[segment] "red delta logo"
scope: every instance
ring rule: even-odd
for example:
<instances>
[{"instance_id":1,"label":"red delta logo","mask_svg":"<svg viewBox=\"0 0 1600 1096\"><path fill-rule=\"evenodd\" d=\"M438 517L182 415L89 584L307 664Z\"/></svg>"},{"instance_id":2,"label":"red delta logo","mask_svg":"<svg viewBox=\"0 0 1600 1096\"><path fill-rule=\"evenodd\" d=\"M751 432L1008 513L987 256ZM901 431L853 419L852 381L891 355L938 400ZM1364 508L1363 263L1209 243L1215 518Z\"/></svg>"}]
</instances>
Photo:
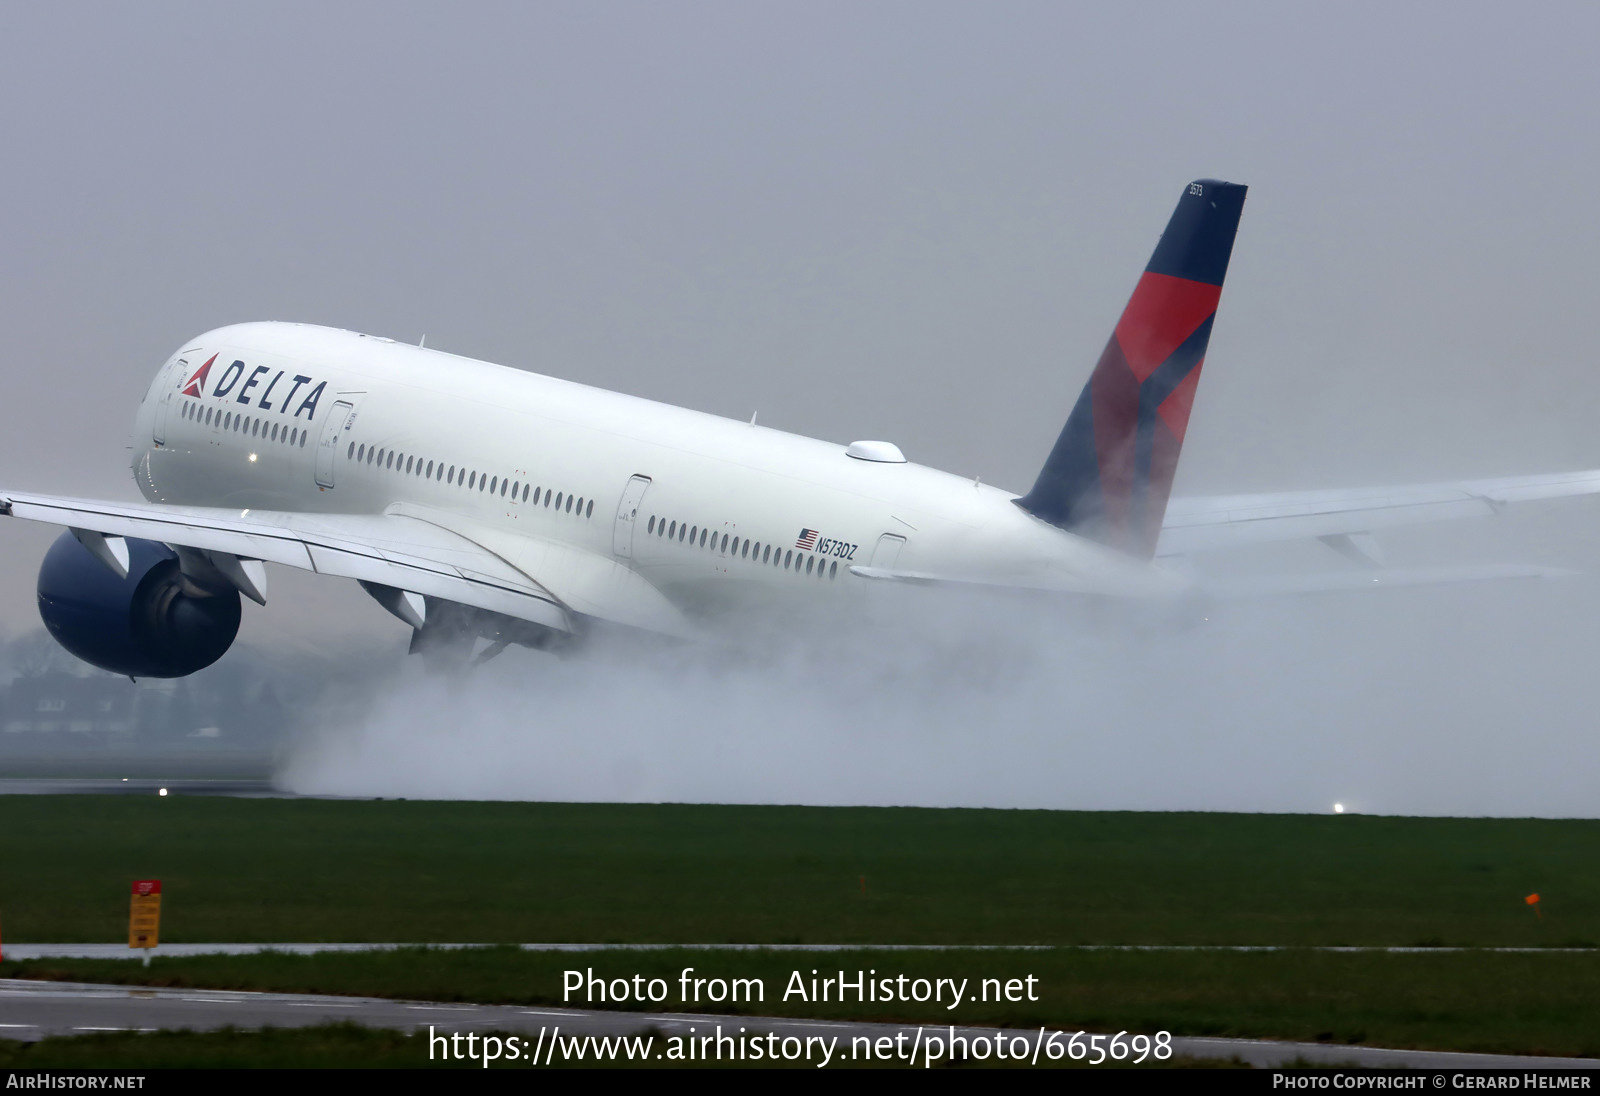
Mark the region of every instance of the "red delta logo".
<instances>
[{"instance_id":1,"label":"red delta logo","mask_svg":"<svg viewBox=\"0 0 1600 1096\"><path fill-rule=\"evenodd\" d=\"M204 387L209 376L209 372L218 355L214 354L188 380L182 390L182 395L191 396L198 398L204 396Z\"/></svg>"}]
</instances>

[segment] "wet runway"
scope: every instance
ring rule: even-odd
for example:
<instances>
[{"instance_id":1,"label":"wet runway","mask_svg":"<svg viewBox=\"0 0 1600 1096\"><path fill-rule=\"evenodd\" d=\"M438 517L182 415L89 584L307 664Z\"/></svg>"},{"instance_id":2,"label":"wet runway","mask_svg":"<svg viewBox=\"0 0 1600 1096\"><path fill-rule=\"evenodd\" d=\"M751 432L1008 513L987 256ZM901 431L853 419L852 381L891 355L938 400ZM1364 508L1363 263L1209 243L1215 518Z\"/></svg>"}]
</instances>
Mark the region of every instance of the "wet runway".
<instances>
[{"instance_id":1,"label":"wet runway","mask_svg":"<svg viewBox=\"0 0 1600 1096\"><path fill-rule=\"evenodd\" d=\"M695 1014L609 1011L402 1001L369 998L228 991L161 989L0 979L0 1037L32 1041L45 1036L132 1030L300 1027L340 1021L409 1031L511 1033L538 1040L558 1028L563 1036L633 1035L650 1028L666 1036L725 1034L770 1032L780 1038L836 1038L844 1049L857 1037L875 1041L905 1033L905 1045L951 1034L948 1028L902 1025ZM1488 1055L1246 1040L1176 1037L1171 1042L1176 1055L1240 1060L1261 1067L1285 1065L1296 1060L1320 1064L1431 1069L1515 1068L1600 1069L1600 1060ZM995 1028L956 1028L954 1034L970 1039L993 1037ZM1008 1039L1034 1039L1038 1032L1007 1031Z\"/></svg>"}]
</instances>

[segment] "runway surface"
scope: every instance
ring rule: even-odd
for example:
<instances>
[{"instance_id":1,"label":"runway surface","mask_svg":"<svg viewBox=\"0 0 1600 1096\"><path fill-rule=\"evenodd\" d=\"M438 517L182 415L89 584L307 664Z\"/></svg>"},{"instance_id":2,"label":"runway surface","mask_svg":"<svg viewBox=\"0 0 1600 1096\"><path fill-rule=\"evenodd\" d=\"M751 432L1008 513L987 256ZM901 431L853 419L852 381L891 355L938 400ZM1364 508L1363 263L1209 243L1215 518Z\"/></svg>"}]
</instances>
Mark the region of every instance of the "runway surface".
<instances>
[{"instance_id":1,"label":"runway surface","mask_svg":"<svg viewBox=\"0 0 1600 1096\"><path fill-rule=\"evenodd\" d=\"M0 979L0 1037L30 1041L46 1036L132 1030L300 1027L330 1022L354 1022L367 1026L436 1032L506 1032L536 1039L558 1027L562 1036L633 1035L650 1027L665 1035L713 1035L719 1025L727 1036L743 1031L804 1039L836 1037L843 1048L856 1036L875 1040L904 1032L909 1045L919 1030L915 1025L839 1022L762 1017L452 1004L349 997L221 991L161 989ZM1600 1060L1487 1055L1229 1039L1176 1037L1171 1041L1175 1055L1239 1060L1263 1068L1299 1061L1333 1065L1437 1069L1512 1068L1600 1068ZM955 1034L969 1039L993 1037L995 1028L955 1028ZM920 1037L949 1035L950 1028L925 1026ZM1016 1030L1007 1037L1034 1038L1037 1032Z\"/></svg>"}]
</instances>

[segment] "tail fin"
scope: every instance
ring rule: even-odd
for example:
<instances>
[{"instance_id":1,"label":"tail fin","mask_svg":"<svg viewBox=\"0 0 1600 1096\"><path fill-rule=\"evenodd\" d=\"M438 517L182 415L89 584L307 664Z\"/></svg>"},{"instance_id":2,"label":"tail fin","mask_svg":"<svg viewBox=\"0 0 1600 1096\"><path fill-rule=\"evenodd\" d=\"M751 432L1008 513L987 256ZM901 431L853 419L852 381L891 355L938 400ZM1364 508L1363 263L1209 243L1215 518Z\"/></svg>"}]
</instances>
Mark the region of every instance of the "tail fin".
<instances>
[{"instance_id":1,"label":"tail fin","mask_svg":"<svg viewBox=\"0 0 1600 1096\"><path fill-rule=\"evenodd\" d=\"M1247 188L1215 180L1199 180L1187 186L1101 357L1031 491L1016 503L1046 522L1149 559L1154 554Z\"/></svg>"}]
</instances>

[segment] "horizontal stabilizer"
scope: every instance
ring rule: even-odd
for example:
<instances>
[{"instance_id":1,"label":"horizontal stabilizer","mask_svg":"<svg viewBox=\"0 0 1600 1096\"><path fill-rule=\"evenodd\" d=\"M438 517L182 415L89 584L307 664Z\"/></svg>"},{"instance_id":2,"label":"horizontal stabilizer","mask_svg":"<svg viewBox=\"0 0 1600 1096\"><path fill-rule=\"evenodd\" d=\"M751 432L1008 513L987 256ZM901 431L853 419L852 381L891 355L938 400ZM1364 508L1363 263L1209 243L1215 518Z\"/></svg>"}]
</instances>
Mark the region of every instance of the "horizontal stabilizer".
<instances>
[{"instance_id":1,"label":"horizontal stabilizer","mask_svg":"<svg viewBox=\"0 0 1600 1096\"><path fill-rule=\"evenodd\" d=\"M1578 576L1578 571L1534 565L1493 564L1472 566L1402 569L1268 576L1235 581L1205 582L1200 587L1204 593L1222 599L1244 599L1306 594L1335 593L1431 585L1441 585L1522 579L1550 579Z\"/></svg>"},{"instance_id":2,"label":"horizontal stabilizer","mask_svg":"<svg viewBox=\"0 0 1600 1096\"><path fill-rule=\"evenodd\" d=\"M1158 555L1169 556L1287 540L1336 537L1441 520L1494 515L1507 505L1600 493L1600 469L1485 479L1365 488L1334 489L1173 499L1168 506Z\"/></svg>"}]
</instances>

